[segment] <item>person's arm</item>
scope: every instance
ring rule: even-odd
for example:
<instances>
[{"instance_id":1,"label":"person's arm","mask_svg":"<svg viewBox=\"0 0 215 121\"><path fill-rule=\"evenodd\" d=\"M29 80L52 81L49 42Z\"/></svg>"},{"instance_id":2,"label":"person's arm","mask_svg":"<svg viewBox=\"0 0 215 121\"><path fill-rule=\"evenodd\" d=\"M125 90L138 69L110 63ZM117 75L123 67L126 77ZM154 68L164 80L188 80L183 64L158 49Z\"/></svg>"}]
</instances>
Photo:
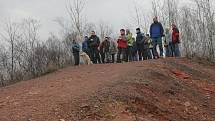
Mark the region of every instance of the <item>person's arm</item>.
<instances>
[{"instance_id":1,"label":"person's arm","mask_svg":"<svg viewBox=\"0 0 215 121\"><path fill-rule=\"evenodd\" d=\"M161 23L158 24L160 24L161 34L163 38L164 36L164 29Z\"/></svg>"},{"instance_id":2,"label":"person's arm","mask_svg":"<svg viewBox=\"0 0 215 121\"><path fill-rule=\"evenodd\" d=\"M97 45L98 47L101 43L99 37L97 37Z\"/></svg>"},{"instance_id":3,"label":"person's arm","mask_svg":"<svg viewBox=\"0 0 215 121\"><path fill-rule=\"evenodd\" d=\"M150 36L152 36L152 28L153 24L151 24L150 29Z\"/></svg>"}]
</instances>

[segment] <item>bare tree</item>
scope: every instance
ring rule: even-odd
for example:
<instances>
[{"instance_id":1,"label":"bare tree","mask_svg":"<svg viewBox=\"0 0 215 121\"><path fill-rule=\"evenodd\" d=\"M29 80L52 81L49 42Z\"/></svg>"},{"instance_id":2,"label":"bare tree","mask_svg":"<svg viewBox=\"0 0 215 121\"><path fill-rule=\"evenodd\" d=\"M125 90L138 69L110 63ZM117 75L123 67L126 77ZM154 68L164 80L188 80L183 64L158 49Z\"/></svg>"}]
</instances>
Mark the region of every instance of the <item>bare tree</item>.
<instances>
[{"instance_id":1,"label":"bare tree","mask_svg":"<svg viewBox=\"0 0 215 121\"><path fill-rule=\"evenodd\" d=\"M17 42L19 38L20 40L20 27L18 23L14 23L9 21L9 23L8 21L5 25L4 32L5 33L1 34L4 40L9 43L10 47L11 59L10 58L11 62L10 77L12 81L14 80L15 66L15 52L16 40Z\"/></svg>"},{"instance_id":2,"label":"bare tree","mask_svg":"<svg viewBox=\"0 0 215 121\"><path fill-rule=\"evenodd\" d=\"M77 32L79 37L82 37L83 35L83 30L84 24L83 26L84 22L83 11L85 6L86 0L69 0L68 3L67 8L69 16L70 16L73 27L75 27L75 28Z\"/></svg>"},{"instance_id":3,"label":"bare tree","mask_svg":"<svg viewBox=\"0 0 215 121\"><path fill-rule=\"evenodd\" d=\"M100 38L103 39L104 39L105 36L110 36L113 32L113 31L112 27L108 24L102 21L101 21L99 25L98 26L98 31L100 35Z\"/></svg>"}]
</instances>

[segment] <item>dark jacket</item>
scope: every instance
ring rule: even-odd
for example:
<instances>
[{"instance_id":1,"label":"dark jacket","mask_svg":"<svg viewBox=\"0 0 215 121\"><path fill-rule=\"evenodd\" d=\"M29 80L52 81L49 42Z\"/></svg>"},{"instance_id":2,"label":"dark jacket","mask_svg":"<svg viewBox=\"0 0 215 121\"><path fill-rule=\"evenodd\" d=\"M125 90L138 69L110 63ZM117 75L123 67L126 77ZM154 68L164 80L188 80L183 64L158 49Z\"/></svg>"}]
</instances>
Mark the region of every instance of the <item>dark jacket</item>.
<instances>
[{"instance_id":1,"label":"dark jacket","mask_svg":"<svg viewBox=\"0 0 215 121\"><path fill-rule=\"evenodd\" d=\"M132 49L132 53L137 53L138 49L137 48L137 43L135 42L134 41Z\"/></svg>"},{"instance_id":2,"label":"dark jacket","mask_svg":"<svg viewBox=\"0 0 215 121\"><path fill-rule=\"evenodd\" d=\"M106 40L102 42L100 46L100 51L103 53L109 52L110 48L110 41L108 40Z\"/></svg>"},{"instance_id":3,"label":"dark jacket","mask_svg":"<svg viewBox=\"0 0 215 121\"><path fill-rule=\"evenodd\" d=\"M156 22L152 24L150 28L150 34L151 38L159 38L163 36L164 34L164 30L162 24L160 22Z\"/></svg>"},{"instance_id":4,"label":"dark jacket","mask_svg":"<svg viewBox=\"0 0 215 121\"><path fill-rule=\"evenodd\" d=\"M137 45L143 45L144 41L144 37L143 33L139 32L138 34L137 32L136 41Z\"/></svg>"},{"instance_id":5,"label":"dark jacket","mask_svg":"<svg viewBox=\"0 0 215 121\"><path fill-rule=\"evenodd\" d=\"M88 37L87 40L86 38L82 44L82 51L84 52L88 52L89 51L88 42Z\"/></svg>"},{"instance_id":6,"label":"dark jacket","mask_svg":"<svg viewBox=\"0 0 215 121\"><path fill-rule=\"evenodd\" d=\"M99 37L98 37L95 35L94 35L90 37L88 41L88 45L90 49L97 49L99 47L100 43Z\"/></svg>"},{"instance_id":7,"label":"dark jacket","mask_svg":"<svg viewBox=\"0 0 215 121\"><path fill-rule=\"evenodd\" d=\"M80 45L76 42L72 44L72 49L73 53L79 53L80 51Z\"/></svg>"}]
</instances>

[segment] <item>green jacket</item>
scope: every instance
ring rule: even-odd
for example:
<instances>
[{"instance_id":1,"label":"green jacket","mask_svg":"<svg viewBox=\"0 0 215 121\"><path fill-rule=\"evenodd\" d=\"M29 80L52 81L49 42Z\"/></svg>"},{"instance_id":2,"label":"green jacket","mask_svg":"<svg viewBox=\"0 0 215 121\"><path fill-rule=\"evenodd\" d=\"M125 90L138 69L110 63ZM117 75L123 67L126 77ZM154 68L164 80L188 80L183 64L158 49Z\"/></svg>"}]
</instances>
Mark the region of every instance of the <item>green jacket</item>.
<instances>
[{"instance_id":1,"label":"green jacket","mask_svg":"<svg viewBox=\"0 0 215 121\"><path fill-rule=\"evenodd\" d=\"M129 47L133 46L134 41L135 41L132 36L132 33L131 33L127 35L126 34L126 38L128 42L128 46L131 46Z\"/></svg>"}]
</instances>

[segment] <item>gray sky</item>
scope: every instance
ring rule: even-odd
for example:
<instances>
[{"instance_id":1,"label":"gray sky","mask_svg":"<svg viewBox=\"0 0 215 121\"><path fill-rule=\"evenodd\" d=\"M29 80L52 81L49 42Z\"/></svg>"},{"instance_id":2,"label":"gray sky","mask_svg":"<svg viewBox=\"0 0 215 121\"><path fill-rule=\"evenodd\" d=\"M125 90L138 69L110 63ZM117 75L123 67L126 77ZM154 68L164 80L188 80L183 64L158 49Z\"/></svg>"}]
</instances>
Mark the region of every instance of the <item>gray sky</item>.
<instances>
[{"instance_id":1,"label":"gray sky","mask_svg":"<svg viewBox=\"0 0 215 121\"><path fill-rule=\"evenodd\" d=\"M40 33L41 38L43 39L47 38L50 32L57 33L59 30L59 26L53 21L57 17L64 17L64 18L68 17L67 15L65 5L66 7L66 0L0 0L0 18L1 24L10 19L13 21L31 17L40 20L42 27ZM134 0L88 0L88 1L85 7L85 15L86 15L89 22L98 23L99 21L103 21L113 26L115 30L117 30L123 27L125 27L126 24L130 23L133 14L134 4ZM146 11L152 10L151 9L151 0L135 0L138 5L143 7L142 8Z\"/></svg>"}]
</instances>

